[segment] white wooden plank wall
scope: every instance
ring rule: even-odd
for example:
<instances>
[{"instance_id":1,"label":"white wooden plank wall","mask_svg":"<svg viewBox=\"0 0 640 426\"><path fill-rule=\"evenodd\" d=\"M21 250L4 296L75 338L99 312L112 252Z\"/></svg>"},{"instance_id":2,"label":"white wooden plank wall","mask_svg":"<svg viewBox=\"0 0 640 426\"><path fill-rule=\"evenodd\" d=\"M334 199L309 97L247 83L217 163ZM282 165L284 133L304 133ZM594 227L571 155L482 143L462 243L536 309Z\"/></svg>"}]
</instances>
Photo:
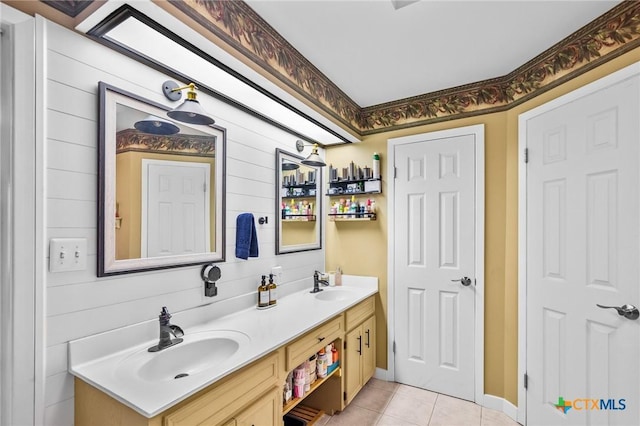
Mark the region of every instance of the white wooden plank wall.
<instances>
[{"instance_id":1,"label":"white wooden plank wall","mask_svg":"<svg viewBox=\"0 0 640 426\"><path fill-rule=\"evenodd\" d=\"M255 292L261 274L269 273L272 266L283 265L283 283L310 277L313 270L324 268L324 250L275 257L275 148L282 148L294 153L296 137L199 93L201 103L227 131L227 229L226 262L220 265L222 272L218 296L214 299L204 298L199 266L96 279L97 249L97 146L98 124L98 82L102 81L160 103L169 104L159 89L167 77L96 43L51 23L47 23L46 51L47 127L47 155L46 224L47 240L54 237L79 237L88 239L89 254L86 271L46 274L46 425L73 425L73 377L67 373L67 341L154 318L165 304L174 312L244 294ZM260 257L244 261L235 258L235 218L242 211L269 217L268 225L257 225ZM216 82L206 82L214 88Z\"/></svg>"}]
</instances>

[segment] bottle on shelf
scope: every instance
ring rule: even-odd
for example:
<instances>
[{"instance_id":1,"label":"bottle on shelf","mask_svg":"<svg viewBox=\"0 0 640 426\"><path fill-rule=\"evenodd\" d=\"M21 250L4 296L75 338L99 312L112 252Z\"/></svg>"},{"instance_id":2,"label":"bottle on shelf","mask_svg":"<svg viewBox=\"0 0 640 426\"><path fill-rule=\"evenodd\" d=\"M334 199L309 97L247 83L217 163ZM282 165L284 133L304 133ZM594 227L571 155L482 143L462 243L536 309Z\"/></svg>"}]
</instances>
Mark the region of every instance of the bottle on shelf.
<instances>
[{"instance_id":1,"label":"bottle on shelf","mask_svg":"<svg viewBox=\"0 0 640 426\"><path fill-rule=\"evenodd\" d=\"M277 303L277 286L275 282L274 284L273 278L273 274L269 274L269 282L268 286L269 300L268 304L271 305L276 305Z\"/></svg>"},{"instance_id":2,"label":"bottle on shelf","mask_svg":"<svg viewBox=\"0 0 640 426\"><path fill-rule=\"evenodd\" d=\"M380 179L380 157L378 153L374 151L373 158L372 175L373 179Z\"/></svg>"},{"instance_id":3,"label":"bottle on shelf","mask_svg":"<svg viewBox=\"0 0 640 426\"><path fill-rule=\"evenodd\" d=\"M318 378L323 378L327 376L328 358L324 348L322 348L318 353L317 359L316 362L317 370L316 368Z\"/></svg>"},{"instance_id":4,"label":"bottle on shelf","mask_svg":"<svg viewBox=\"0 0 640 426\"><path fill-rule=\"evenodd\" d=\"M268 287L266 283L266 276L262 274L262 280L260 285L258 288L258 307L260 308L264 308L269 306L269 291Z\"/></svg>"}]
</instances>

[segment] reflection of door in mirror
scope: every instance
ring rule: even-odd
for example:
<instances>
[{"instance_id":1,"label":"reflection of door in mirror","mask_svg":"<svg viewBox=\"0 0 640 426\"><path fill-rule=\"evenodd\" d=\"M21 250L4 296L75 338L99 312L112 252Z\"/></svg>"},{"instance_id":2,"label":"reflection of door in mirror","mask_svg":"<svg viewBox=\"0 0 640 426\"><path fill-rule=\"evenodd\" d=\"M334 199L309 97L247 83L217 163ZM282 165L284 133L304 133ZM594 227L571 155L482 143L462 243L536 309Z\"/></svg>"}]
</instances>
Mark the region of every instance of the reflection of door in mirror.
<instances>
[{"instance_id":1,"label":"reflection of door in mirror","mask_svg":"<svg viewBox=\"0 0 640 426\"><path fill-rule=\"evenodd\" d=\"M212 151L216 137L209 135L154 135L144 134L132 129L125 129L117 132L116 175L116 191L117 215L120 220L120 228L116 229L116 260L212 252L211 242L215 240L215 196L211 188L215 188L215 157Z\"/></svg>"},{"instance_id":2,"label":"reflection of door in mirror","mask_svg":"<svg viewBox=\"0 0 640 426\"><path fill-rule=\"evenodd\" d=\"M148 195L142 199L142 226L141 251L142 257L148 257L209 252L209 228L208 217L209 210L210 164L186 162L176 162L161 160L146 160L142 161L142 193Z\"/></svg>"}]
</instances>

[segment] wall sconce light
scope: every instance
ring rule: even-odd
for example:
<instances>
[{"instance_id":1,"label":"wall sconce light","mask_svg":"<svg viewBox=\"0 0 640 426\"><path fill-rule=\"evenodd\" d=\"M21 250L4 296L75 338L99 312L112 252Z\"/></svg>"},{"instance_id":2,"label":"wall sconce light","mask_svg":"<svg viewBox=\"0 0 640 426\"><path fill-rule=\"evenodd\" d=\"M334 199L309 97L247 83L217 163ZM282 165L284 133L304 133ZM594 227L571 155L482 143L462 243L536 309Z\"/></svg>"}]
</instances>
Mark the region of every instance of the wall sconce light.
<instances>
[{"instance_id":1,"label":"wall sconce light","mask_svg":"<svg viewBox=\"0 0 640 426\"><path fill-rule=\"evenodd\" d=\"M318 154L318 144L312 144L306 143L301 140L296 140L296 148L298 152L302 152L305 145L312 145L313 147L311 154L305 159L301 161L301 163L309 166L318 167L324 167L327 165Z\"/></svg>"},{"instance_id":2,"label":"wall sconce light","mask_svg":"<svg viewBox=\"0 0 640 426\"><path fill-rule=\"evenodd\" d=\"M197 100L196 86L193 82L186 86L180 87L173 81L164 81L162 89L164 94L169 100L176 101L180 99L182 95L181 91L185 89L190 89L187 93L187 98L181 105L166 113L170 118L187 123L201 125L211 125L216 121L207 114Z\"/></svg>"},{"instance_id":3,"label":"wall sconce light","mask_svg":"<svg viewBox=\"0 0 640 426\"><path fill-rule=\"evenodd\" d=\"M159 135L171 135L179 133L180 128L173 123L167 120L158 117L153 115L150 115L143 120L137 121L134 125L135 128L140 131L145 133Z\"/></svg>"}]
</instances>

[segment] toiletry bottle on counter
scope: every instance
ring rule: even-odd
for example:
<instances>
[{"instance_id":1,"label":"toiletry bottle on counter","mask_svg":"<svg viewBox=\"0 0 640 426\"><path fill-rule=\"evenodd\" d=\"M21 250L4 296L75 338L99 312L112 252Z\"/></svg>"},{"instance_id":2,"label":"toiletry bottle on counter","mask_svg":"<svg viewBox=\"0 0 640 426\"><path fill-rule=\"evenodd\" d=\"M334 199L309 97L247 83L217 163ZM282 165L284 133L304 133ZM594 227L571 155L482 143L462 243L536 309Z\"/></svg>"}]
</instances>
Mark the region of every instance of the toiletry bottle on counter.
<instances>
[{"instance_id":1,"label":"toiletry bottle on counter","mask_svg":"<svg viewBox=\"0 0 640 426\"><path fill-rule=\"evenodd\" d=\"M374 151L373 158L372 175L373 179L380 179L380 157L378 153Z\"/></svg>"},{"instance_id":2,"label":"toiletry bottle on counter","mask_svg":"<svg viewBox=\"0 0 640 426\"><path fill-rule=\"evenodd\" d=\"M269 274L269 283L268 287L269 299L268 305L275 305L277 302L277 286L275 282L274 284L273 278L273 274Z\"/></svg>"},{"instance_id":3,"label":"toiletry bottle on counter","mask_svg":"<svg viewBox=\"0 0 640 426\"><path fill-rule=\"evenodd\" d=\"M342 284L342 271L340 267L337 267L335 273L335 286L341 286Z\"/></svg>"},{"instance_id":4,"label":"toiletry bottle on counter","mask_svg":"<svg viewBox=\"0 0 640 426\"><path fill-rule=\"evenodd\" d=\"M261 308L268 307L269 305L269 289L266 283L266 276L262 274L262 279L261 284L258 288L258 307Z\"/></svg>"}]
</instances>

